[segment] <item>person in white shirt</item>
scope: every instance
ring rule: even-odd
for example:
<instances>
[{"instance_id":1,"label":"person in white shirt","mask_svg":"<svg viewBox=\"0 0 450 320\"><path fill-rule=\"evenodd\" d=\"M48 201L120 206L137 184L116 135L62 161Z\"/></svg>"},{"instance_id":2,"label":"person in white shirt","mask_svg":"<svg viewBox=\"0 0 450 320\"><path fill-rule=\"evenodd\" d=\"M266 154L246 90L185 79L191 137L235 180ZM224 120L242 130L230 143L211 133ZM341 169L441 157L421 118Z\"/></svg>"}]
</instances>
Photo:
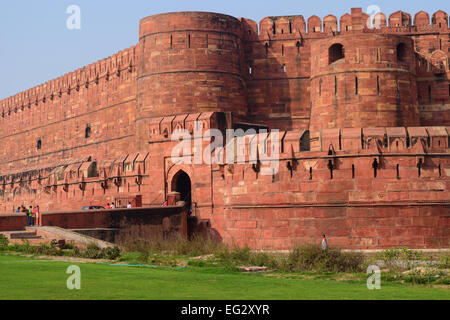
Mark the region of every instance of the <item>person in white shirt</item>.
<instances>
[{"instance_id":1,"label":"person in white shirt","mask_svg":"<svg viewBox=\"0 0 450 320\"><path fill-rule=\"evenodd\" d=\"M129 202L127 206L128 209L132 208L131 202Z\"/></svg>"}]
</instances>

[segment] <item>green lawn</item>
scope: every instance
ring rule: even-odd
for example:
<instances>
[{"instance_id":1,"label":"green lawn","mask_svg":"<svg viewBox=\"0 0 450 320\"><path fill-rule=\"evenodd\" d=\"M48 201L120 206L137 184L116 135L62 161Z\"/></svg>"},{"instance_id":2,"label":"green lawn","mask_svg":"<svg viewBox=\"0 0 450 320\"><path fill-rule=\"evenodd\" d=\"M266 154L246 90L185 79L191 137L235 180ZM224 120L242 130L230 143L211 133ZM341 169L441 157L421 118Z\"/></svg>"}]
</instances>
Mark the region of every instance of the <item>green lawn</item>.
<instances>
[{"instance_id":1,"label":"green lawn","mask_svg":"<svg viewBox=\"0 0 450 320\"><path fill-rule=\"evenodd\" d=\"M67 277L66 268L74 263L34 260L16 256L0 255L0 299L56 299L60 300L93 299L107 300L111 299L190 300L205 299L210 300L231 300L252 299L271 300L330 299L450 299L450 290L417 285L417 286L395 283L381 282L381 290L369 291L364 280L343 281L265 276L260 274L244 274L226 271L222 268L199 268L189 267L185 269L161 269L126 267L121 267L97 264L77 264L81 269L81 290L67 290L66 285Z\"/></svg>"}]
</instances>

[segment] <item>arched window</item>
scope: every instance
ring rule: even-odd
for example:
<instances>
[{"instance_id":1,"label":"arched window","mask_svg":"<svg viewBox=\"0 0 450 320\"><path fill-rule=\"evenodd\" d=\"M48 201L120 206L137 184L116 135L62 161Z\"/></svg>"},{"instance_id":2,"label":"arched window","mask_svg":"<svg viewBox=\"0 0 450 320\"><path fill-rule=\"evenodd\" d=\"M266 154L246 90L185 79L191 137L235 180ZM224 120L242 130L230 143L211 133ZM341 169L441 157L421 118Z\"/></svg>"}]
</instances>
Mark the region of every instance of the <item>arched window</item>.
<instances>
[{"instance_id":1,"label":"arched window","mask_svg":"<svg viewBox=\"0 0 450 320\"><path fill-rule=\"evenodd\" d=\"M92 132L91 129L90 125L89 124L86 126L85 133L85 137L86 139L91 137Z\"/></svg>"},{"instance_id":2,"label":"arched window","mask_svg":"<svg viewBox=\"0 0 450 320\"><path fill-rule=\"evenodd\" d=\"M338 43L333 45L329 48L329 64L331 64L337 61L345 58L344 50L344 46L341 44Z\"/></svg>"},{"instance_id":3,"label":"arched window","mask_svg":"<svg viewBox=\"0 0 450 320\"><path fill-rule=\"evenodd\" d=\"M42 146L42 140L40 139L38 139L37 144L36 146L37 150L41 150Z\"/></svg>"},{"instance_id":4,"label":"arched window","mask_svg":"<svg viewBox=\"0 0 450 320\"><path fill-rule=\"evenodd\" d=\"M406 60L406 45L404 43L400 43L397 47L397 61L400 62L405 62Z\"/></svg>"}]
</instances>

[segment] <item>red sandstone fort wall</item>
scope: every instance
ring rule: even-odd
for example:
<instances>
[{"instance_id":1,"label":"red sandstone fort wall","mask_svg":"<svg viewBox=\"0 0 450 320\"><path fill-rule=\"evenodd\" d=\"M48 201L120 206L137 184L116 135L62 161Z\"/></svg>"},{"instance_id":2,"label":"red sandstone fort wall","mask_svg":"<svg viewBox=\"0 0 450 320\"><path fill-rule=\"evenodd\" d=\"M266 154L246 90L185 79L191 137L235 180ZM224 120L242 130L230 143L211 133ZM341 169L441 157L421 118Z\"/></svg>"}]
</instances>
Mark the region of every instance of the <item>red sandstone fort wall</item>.
<instances>
[{"instance_id":1,"label":"red sandstone fort wall","mask_svg":"<svg viewBox=\"0 0 450 320\"><path fill-rule=\"evenodd\" d=\"M2 113L0 120L0 137L4 151L0 155L0 167L2 171L12 171L39 164L50 164L65 159L91 157L99 160L108 157L119 157L124 149L133 144L134 134L134 123L136 112L136 70L137 57L136 48L132 47L106 59L29 90L0 102ZM89 136L86 136L87 127L90 132Z\"/></svg>"},{"instance_id":2,"label":"red sandstone fort wall","mask_svg":"<svg viewBox=\"0 0 450 320\"><path fill-rule=\"evenodd\" d=\"M379 13L380 29L367 29L366 22L369 17L358 8L338 19L330 14L326 18L294 16L264 18L260 23L213 13L186 12L157 15L140 20L140 42L134 47L45 84L0 101L0 211L9 212L19 205L41 204L42 210L77 209L86 205L103 205L107 202L122 202L142 196L144 206L161 204L177 186L176 181L182 171L190 177L195 214L201 219L208 219L227 243L248 244L255 248L287 249L295 242L312 242L323 233L329 234L334 243L350 248L377 248L407 244L416 248L449 247L448 216L450 105L450 34L447 14L440 10L431 16L421 11L413 18L400 10L389 17ZM233 165L175 164L170 158L175 142L170 141L171 134L181 127L193 132L194 121L200 121L203 132L211 128L228 129L248 122L282 130L280 172L263 177L254 165L239 163ZM342 45L343 57L330 61L332 45ZM210 141L200 142L204 148Z\"/></svg>"}]
</instances>

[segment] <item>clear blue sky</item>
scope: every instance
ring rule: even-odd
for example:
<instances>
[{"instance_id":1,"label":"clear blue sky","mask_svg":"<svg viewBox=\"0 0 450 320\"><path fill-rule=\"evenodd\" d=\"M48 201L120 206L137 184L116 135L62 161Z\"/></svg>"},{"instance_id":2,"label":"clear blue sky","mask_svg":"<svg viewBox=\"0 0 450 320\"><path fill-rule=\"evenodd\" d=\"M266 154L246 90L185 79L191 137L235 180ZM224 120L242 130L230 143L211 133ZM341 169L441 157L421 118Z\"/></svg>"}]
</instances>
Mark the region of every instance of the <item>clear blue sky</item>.
<instances>
[{"instance_id":1,"label":"clear blue sky","mask_svg":"<svg viewBox=\"0 0 450 320\"><path fill-rule=\"evenodd\" d=\"M40 84L83 66L107 57L138 42L139 19L154 14L176 11L209 11L223 13L237 17L245 17L258 21L267 16L290 15L302 14L306 19L315 14L321 17L332 14L339 18L342 14L349 12L351 7L362 7L364 12L369 5L378 5L384 13L388 15L398 10L406 11L412 15L421 10L427 11L431 15L440 8L450 14L450 0L409 1L399 0L342 1L330 0L303 1L273 0L269 1L235 0L214 1L210 0L185 0L181 1L163 0L45 0L16 0L0 2L0 100L19 92ZM81 30L68 30L65 24L69 16L66 12L69 5L78 5L81 10Z\"/></svg>"}]
</instances>

